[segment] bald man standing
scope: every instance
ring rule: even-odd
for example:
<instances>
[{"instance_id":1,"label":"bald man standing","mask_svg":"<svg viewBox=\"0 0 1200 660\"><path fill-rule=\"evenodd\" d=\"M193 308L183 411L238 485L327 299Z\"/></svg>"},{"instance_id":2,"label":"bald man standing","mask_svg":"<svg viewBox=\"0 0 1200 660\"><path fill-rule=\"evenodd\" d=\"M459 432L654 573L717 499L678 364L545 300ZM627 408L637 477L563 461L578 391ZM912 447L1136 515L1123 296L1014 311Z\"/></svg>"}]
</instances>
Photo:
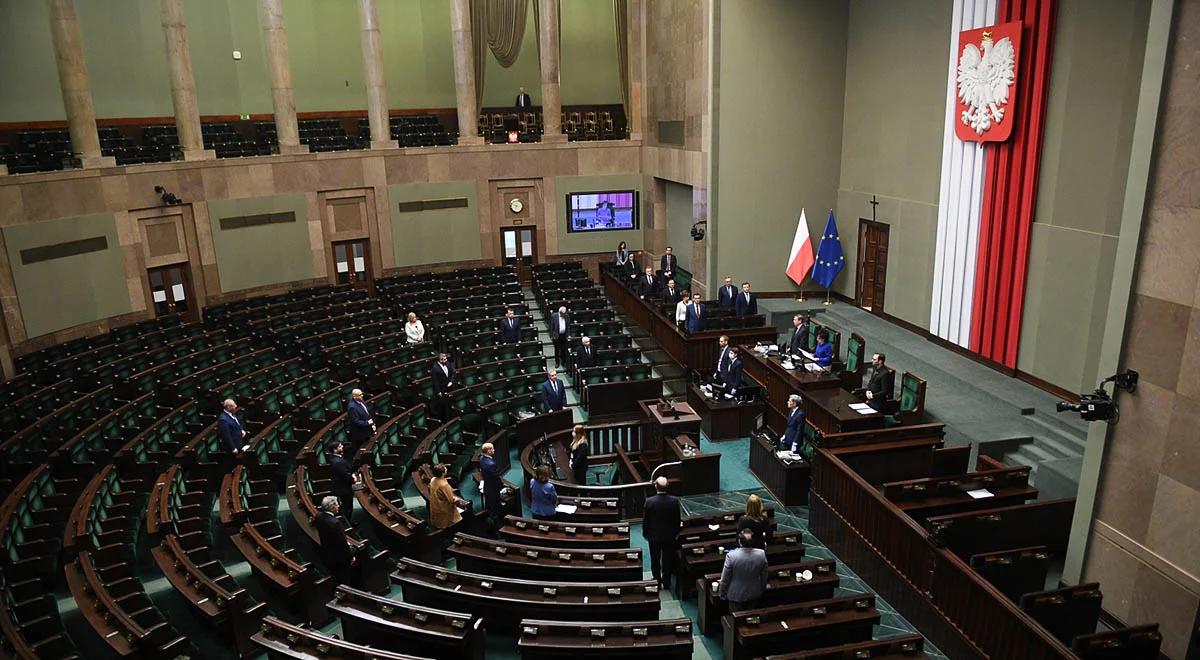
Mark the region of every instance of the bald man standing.
<instances>
[{"instance_id":1,"label":"bald man standing","mask_svg":"<svg viewBox=\"0 0 1200 660\"><path fill-rule=\"evenodd\" d=\"M656 493L645 500L643 516L643 535L649 547L652 574L660 587L668 588L670 584L675 550L680 526L680 504L678 498L667 492L668 482L665 477L658 477L654 483Z\"/></svg>"},{"instance_id":2,"label":"bald man standing","mask_svg":"<svg viewBox=\"0 0 1200 660\"><path fill-rule=\"evenodd\" d=\"M219 437L223 446L228 449L230 458L226 467L231 470L234 463L246 448L248 434L235 414L238 408L234 400L228 398L222 402L223 409L218 418L217 427Z\"/></svg>"},{"instance_id":3,"label":"bald man standing","mask_svg":"<svg viewBox=\"0 0 1200 660\"><path fill-rule=\"evenodd\" d=\"M360 447L372 437L376 431L376 426L368 408L364 401L364 392L357 388L352 390L351 398L347 406L347 419L349 446L348 450L352 461Z\"/></svg>"}]
</instances>

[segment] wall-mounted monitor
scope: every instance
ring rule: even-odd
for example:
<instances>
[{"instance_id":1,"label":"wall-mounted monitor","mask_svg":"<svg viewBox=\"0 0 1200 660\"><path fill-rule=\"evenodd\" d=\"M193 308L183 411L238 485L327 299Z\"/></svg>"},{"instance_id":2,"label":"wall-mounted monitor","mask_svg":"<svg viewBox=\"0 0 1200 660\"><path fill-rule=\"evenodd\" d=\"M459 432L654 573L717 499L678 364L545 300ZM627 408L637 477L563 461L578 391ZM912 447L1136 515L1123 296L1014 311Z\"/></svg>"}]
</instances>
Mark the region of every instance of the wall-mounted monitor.
<instances>
[{"instance_id":1,"label":"wall-mounted monitor","mask_svg":"<svg viewBox=\"0 0 1200 660\"><path fill-rule=\"evenodd\" d=\"M633 190L571 193L566 195L566 207L568 211L568 231L573 232L600 231L617 231L637 229L639 225L638 201L638 192Z\"/></svg>"}]
</instances>

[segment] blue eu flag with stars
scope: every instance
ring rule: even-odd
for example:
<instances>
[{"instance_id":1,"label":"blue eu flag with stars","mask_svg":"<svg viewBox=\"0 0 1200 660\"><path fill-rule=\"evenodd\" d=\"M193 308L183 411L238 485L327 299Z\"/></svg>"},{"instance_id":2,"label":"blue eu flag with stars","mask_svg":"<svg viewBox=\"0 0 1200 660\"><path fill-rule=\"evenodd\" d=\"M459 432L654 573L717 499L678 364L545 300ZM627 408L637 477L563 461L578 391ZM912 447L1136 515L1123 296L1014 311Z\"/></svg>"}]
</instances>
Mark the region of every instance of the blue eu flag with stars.
<instances>
[{"instance_id":1,"label":"blue eu flag with stars","mask_svg":"<svg viewBox=\"0 0 1200 660\"><path fill-rule=\"evenodd\" d=\"M836 277L841 271L845 264L843 253L835 221L834 213L830 209L826 227L821 238L816 257L816 262L811 272L811 279L824 288L829 288Z\"/></svg>"}]
</instances>

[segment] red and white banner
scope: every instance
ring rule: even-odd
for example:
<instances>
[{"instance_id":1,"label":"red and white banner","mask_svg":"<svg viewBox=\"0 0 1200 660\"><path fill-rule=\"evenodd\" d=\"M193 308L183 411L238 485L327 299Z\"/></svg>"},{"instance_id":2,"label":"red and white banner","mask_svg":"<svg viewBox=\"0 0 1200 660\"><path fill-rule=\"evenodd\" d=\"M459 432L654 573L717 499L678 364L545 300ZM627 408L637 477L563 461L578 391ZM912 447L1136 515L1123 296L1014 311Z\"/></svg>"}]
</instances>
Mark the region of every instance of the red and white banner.
<instances>
[{"instance_id":1,"label":"red and white banner","mask_svg":"<svg viewBox=\"0 0 1200 660\"><path fill-rule=\"evenodd\" d=\"M786 273L799 287L815 263L814 251L812 247L805 213L802 209L789 256Z\"/></svg>"}]
</instances>

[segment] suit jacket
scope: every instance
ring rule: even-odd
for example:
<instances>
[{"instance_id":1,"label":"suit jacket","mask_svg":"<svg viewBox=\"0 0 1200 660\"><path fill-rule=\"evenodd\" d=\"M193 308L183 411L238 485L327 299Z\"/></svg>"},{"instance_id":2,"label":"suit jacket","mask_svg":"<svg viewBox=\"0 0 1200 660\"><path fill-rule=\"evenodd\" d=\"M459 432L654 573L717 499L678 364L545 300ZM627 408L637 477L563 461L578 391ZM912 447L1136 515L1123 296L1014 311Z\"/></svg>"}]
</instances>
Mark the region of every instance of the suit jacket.
<instances>
[{"instance_id":1,"label":"suit jacket","mask_svg":"<svg viewBox=\"0 0 1200 660\"><path fill-rule=\"evenodd\" d=\"M565 337L569 334L571 327L570 314L561 314L561 318L565 321L565 329L561 334L559 330L560 314L557 311L551 314L549 322L549 330L552 340L556 341Z\"/></svg>"},{"instance_id":2,"label":"suit jacket","mask_svg":"<svg viewBox=\"0 0 1200 660\"><path fill-rule=\"evenodd\" d=\"M643 273L638 276L636 281L638 286L639 294L644 297L654 296L658 291L659 287L658 277L652 275L648 281L646 275Z\"/></svg>"},{"instance_id":3,"label":"suit jacket","mask_svg":"<svg viewBox=\"0 0 1200 660\"><path fill-rule=\"evenodd\" d=\"M499 496L502 486L502 481L499 469L494 458L490 456L481 455L479 461L480 468L483 479L483 491L485 496L490 498Z\"/></svg>"},{"instance_id":4,"label":"suit jacket","mask_svg":"<svg viewBox=\"0 0 1200 660\"><path fill-rule=\"evenodd\" d=\"M352 552L348 543L343 520L340 516L335 516L327 512L323 511L316 516L315 525L318 529L320 550L327 565L334 566L346 566L352 563Z\"/></svg>"},{"instance_id":5,"label":"suit jacket","mask_svg":"<svg viewBox=\"0 0 1200 660\"><path fill-rule=\"evenodd\" d=\"M342 455L331 454L328 459L331 475L331 488L332 494L340 498L344 496L349 497L353 497L353 477L354 471L352 466Z\"/></svg>"},{"instance_id":6,"label":"suit jacket","mask_svg":"<svg viewBox=\"0 0 1200 660\"><path fill-rule=\"evenodd\" d=\"M872 393L872 401L877 401L881 403L892 400L894 393L894 370L885 366L879 369L873 368L867 382L866 389Z\"/></svg>"},{"instance_id":7,"label":"suit jacket","mask_svg":"<svg viewBox=\"0 0 1200 660\"><path fill-rule=\"evenodd\" d=\"M619 250L615 254L615 259L614 263L619 267L624 268L628 268L629 263L631 262L632 256L627 250L623 252Z\"/></svg>"},{"instance_id":8,"label":"suit jacket","mask_svg":"<svg viewBox=\"0 0 1200 660\"><path fill-rule=\"evenodd\" d=\"M805 423L805 415L799 406L791 411L788 417L781 449L799 452L804 440L803 435L803 431Z\"/></svg>"},{"instance_id":9,"label":"suit jacket","mask_svg":"<svg viewBox=\"0 0 1200 660\"><path fill-rule=\"evenodd\" d=\"M643 537L652 542L674 544L680 528L680 506L678 498L666 493L657 493L645 500L643 516Z\"/></svg>"},{"instance_id":10,"label":"suit jacket","mask_svg":"<svg viewBox=\"0 0 1200 660\"><path fill-rule=\"evenodd\" d=\"M352 398L347 405L347 417L350 428L350 435L354 438L357 430L358 434L370 437L371 433L371 417L363 402L357 401Z\"/></svg>"},{"instance_id":11,"label":"suit jacket","mask_svg":"<svg viewBox=\"0 0 1200 660\"><path fill-rule=\"evenodd\" d=\"M232 452L239 450L246 444L243 440L242 434L243 428L239 420L231 414L223 410L218 417L218 433L225 448Z\"/></svg>"},{"instance_id":12,"label":"suit jacket","mask_svg":"<svg viewBox=\"0 0 1200 660\"><path fill-rule=\"evenodd\" d=\"M565 388L560 380L554 381L554 387L548 379L542 386L542 394L543 402L546 412L551 412L563 409L565 406Z\"/></svg>"},{"instance_id":13,"label":"suit jacket","mask_svg":"<svg viewBox=\"0 0 1200 660\"><path fill-rule=\"evenodd\" d=\"M597 359L596 347L592 346L585 347L581 345L575 352L574 364L576 368L587 368L595 366Z\"/></svg>"},{"instance_id":14,"label":"suit jacket","mask_svg":"<svg viewBox=\"0 0 1200 660\"><path fill-rule=\"evenodd\" d=\"M727 375L731 360L729 354L730 347L728 346L719 350L718 357L715 369L715 372L722 383L724 383Z\"/></svg>"},{"instance_id":15,"label":"suit jacket","mask_svg":"<svg viewBox=\"0 0 1200 660\"><path fill-rule=\"evenodd\" d=\"M735 358L730 363L729 368L724 380L728 393L732 395L737 393L741 386L742 382L743 365L740 358Z\"/></svg>"},{"instance_id":16,"label":"suit jacket","mask_svg":"<svg viewBox=\"0 0 1200 660\"><path fill-rule=\"evenodd\" d=\"M529 93L517 94L514 104L515 107L524 108L532 108L532 102Z\"/></svg>"},{"instance_id":17,"label":"suit jacket","mask_svg":"<svg viewBox=\"0 0 1200 660\"><path fill-rule=\"evenodd\" d=\"M703 331L706 318L702 304L694 304L687 307L685 326L688 332L699 332Z\"/></svg>"},{"instance_id":18,"label":"suit jacket","mask_svg":"<svg viewBox=\"0 0 1200 660\"><path fill-rule=\"evenodd\" d=\"M726 553L719 586L719 596L723 599L735 602L744 602L759 598L766 588L768 580L768 563L764 550L750 547L742 547Z\"/></svg>"},{"instance_id":19,"label":"suit jacket","mask_svg":"<svg viewBox=\"0 0 1200 660\"><path fill-rule=\"evenodd\" d=\"M831 343L826 342L822 344L818 343L813 353L819 366L826 367L831 365L833 357L833 348Z\"/></svg>"},{"instance_id":20,"label":"suit jacket","mask_svg":"<svg viewBox=\"0 0 1200 660\"><path fill-rule=\"evenodd\" d=\"M440 395L444 394L452 388L452 384L456 378L456 374L454 369L448 361L446 365L447 372L443 372L440 363L435 363L431 366L430 370L433 386L434 395Z\"/></svg>"},{"instance_id":21,"label":"suit jacket","mask_svg":"<svg viewBox=\"0 0 1200 660\"><path fill-rule=\"evenodd\" d=\"M664 274L670 273L674 273L677 267L677 258L674 254L668 255L664 254L660 260L660 270L662 270Z\"/></svg>"},{"instance_id":22,"label":"suit jacket","mask_svg":"<svg viewBox=\"0 0 1200 660\"><path fill-rule=\"evenodd\" d=\"M444 529L461 521L462 517L457 508L456 503L457 499L448 481L444 478L433 478L430 483L429 494L429 505L430 525L435 529Z\"/></svg>"},{"instance_id":23,"label":"suit jacket","mask_svg":"<svg viewBox=\"0 0 1200 660\"><path fill-rule=\"evenodd\" d=\"M668 303L674 305L680 301L680 291L677 286L673 291L665 286L662 293L662 299L664 303Z\"/></svg>"},{"instance_id":24,"label":"suit jacket","mask_svg":"<svg viewBox=\"0 0 1200 660\"><path fill-rule=\"evenodd\" d=\"M731 285L728 286L722 285L719 290L718 294L718 304L721 309L734 308L735 304L734 300L738 292L739 292L737 288Z\"/></svg>"},{"instance_id":25,"label":"suit jacket","mask_svg":"<svg viewBox=\"0 0 1200 660\"><path fill-rule=\"evenodd\" d=\"M799 354L801 350L805 347L808 330L808 324L802 324L798 329L794 327L789 341L787 350L789 355Z\"/></svg>"},{"instance_id":26,"label":"suit jacket","mask_svg":"<svg viewBox=\"0 0 1200 660\"><path fill-rule=\"evenodd\" d=\"M500 323L500 343L519 343L521 340L521 322L515 315L511 320L507 318L502 319Z\"/></svg>"},{"instance_id":27,"label":"suit jacket","mask_svg":"<svg viewBox=\"0 0 1200 660\"><path fill-rule=\"evenodd\" d=\"M749 301L747 301L747 294L740 291L735 299L735 308L737 316L741 316L754 315L758 313L757 306L757 298L755 294L749 293Z\"/></svg>"}]
</instances>

